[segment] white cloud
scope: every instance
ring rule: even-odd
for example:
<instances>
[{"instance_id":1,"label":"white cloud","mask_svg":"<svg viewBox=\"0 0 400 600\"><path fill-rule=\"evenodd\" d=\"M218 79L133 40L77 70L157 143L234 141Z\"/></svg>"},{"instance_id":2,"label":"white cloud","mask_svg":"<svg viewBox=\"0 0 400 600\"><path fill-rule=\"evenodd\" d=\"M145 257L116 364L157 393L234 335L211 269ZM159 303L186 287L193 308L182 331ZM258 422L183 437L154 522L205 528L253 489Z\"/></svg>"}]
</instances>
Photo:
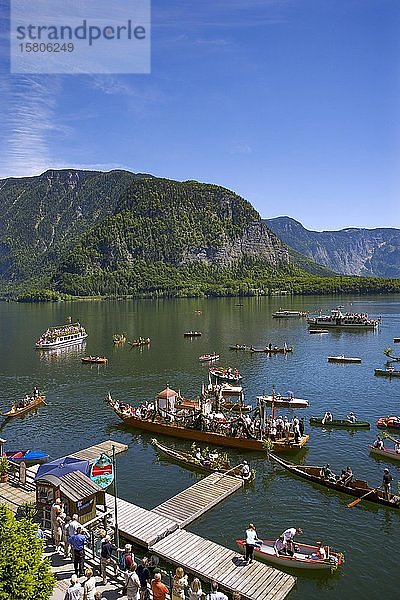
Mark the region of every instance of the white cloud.
<instances>
[{"instance_id":1,"label":"white cloud","mask_svg":"<svg viewBox=\"0 0 400 600\"><path fill-rule=\"evenodd\" d=\"M0 177L35 175L47 169L54 159L51 155L49 140L53 136L58 136L61 140L72 131L67 127L58 123L55 115L57 94L59 90L59 80L54 77L14 76L3 77L0 81L0 100L3 108L0 129L4 147L0 157Z\"/></svg>"}]
</instances>

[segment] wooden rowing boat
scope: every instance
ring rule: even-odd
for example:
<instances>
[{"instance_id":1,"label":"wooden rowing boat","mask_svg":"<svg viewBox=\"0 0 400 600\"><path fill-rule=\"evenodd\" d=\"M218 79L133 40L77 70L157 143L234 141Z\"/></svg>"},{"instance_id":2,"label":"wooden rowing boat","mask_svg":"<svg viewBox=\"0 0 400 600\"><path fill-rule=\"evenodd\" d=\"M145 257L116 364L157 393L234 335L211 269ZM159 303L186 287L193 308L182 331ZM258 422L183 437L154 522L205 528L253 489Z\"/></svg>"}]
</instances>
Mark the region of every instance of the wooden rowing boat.
<instances>
[{"instance_id":1,"label":"wooden rowing boat","mask_svg":"<svg viewBox=\"0 0 400 600\"><path fill-rule=\"evenodd\" d=\"M214 360L218 360L220 357L220 355L215 353L211 354L207 354L199 356L198 360L202 362L205 362Z\"/></svg>"},{"instance_id":2,"label":"wooden rowing boat","mask_svg":"<svg viewBox=\"0 0 400 600\"><path fill-rule=\"evenodd\" d=\"M247 437L230 435L228 430L230 423L242 418L238 415L231 422L225 419L221 422L221 426L225 428L226 433L202 430L194 427L197 425L196 421L202 414L194 411L190 422L193 426L179 424L176 422L167 421L159 414L155 414L150 418L140 418L129 405L124 405L121 410L119 402L115 401L109 394L106 400L116 414L127 426L162 435L206 443L211 446L216 447L221 446L239 449L263 452L268 441L264 439L259 439L255 437ZM293 434L290 434L289 440L281 439L271 442L273 452L295 452L299 450L306 444L309 439L309 435L304 435L295 443ZM180 415L177 413L175 417L179 419Z\"/></svg>"},{"instance_id":3,"label":"wooden rowing boat","mask_svg":"<svg viewBox=\"0 0 400 600\"><path fill-rule=\"evenodd\" d=\"M393 449L386 448L384 447L380 449L372 445L369 445L369 447L370 453L384 458L387 459L393 460L400 461L400 453L397 452Z\"/></svg>"},{"instance_id":4,"label":"wooden rowing boat","mask_svg":"<svg viewBox=\"0 0 400 600\"><path fill-rule=\"evenodd\" d=\"M362 359L357 357L347 357L343 355L339 355L341 356L328 356L328 362L335 363L347 363L360 364L362 361Z\"/></svg>"},{"instance_id":5,"label":"wooden rowing boat","mask_svg":"<svg viewBox=\"0 0 400 600\"><path fill-rule=\"evenodd\" d=\"M262 540L261 544L257 542L254 551L254 557L265 562L280 566L301 569L325 571L335 571L343 562L343 553L335 552L328 548L327 558L323 560L317 557L317 553L318 547L305 544L299 544L296 542L295 546L296 550L293 556L285 555L277 555L274 549L274 540ZM239 550L244 554L246 544L244 540L236 540Z\"/></svg>"},{"instance_id":6,"label":"wooden rowing boat","mask_svg":"<svg viewBox=\"0 0 400 600\"><path fill-rule=\"evenodd\" d=\"M381 369L378 368L374 370L375 377L376 376L385 376L391 378L396 378L400 377L400 370L397 370L393 368Z\"/></svg>"},{"instance_id":7,"label":"wooden rowing boat","mask_svg":"<svg viewBox=\"0 0 400 600\"><path fill-rule=\"evenodd\" d=\"M280 353L284 354L288 353L293 352L293 346L287 347L274 347L254 348L252 345L250 348L251 352L255 353L257 352L261 353L274 354L280 354Z\"/></svg>"},{"instance_id":8,"label":"wooden rowing boat","mask_svg":"<svg viewBox=\"0 0 400 600\"><path fill-rule=\"evenodd\" d=\"M241 351L250 350L250 348L249 346L236 344L236 345L229 346L229 349L232 350L239 350Z\"/></svg>"},{"instance_id":9,"label":"wooden rowing boat","mask_svg":"<svg viewBox=\"0 0 400 600\"><path fill-rule=\"evenodd\" d=\"M191 331L183 333L184 337L198 337L202 335L202 333L197 331Z\"/></svg>"},{"instance_id":10,"label":"wooden rowing boat","mask_svg":"<svg viewBox=\"0 0 400 600\"><path fill-rule=\"evenodd\" d=\"M131 347L138 347L151 344L151 339L149 338L143 338L145 339L135 340L131 342L128 342Z\"/></svg>"},{"instance_id":11,"label":"wooden rowing boat","mask_svg":"<svg viewBox=\"0 0 400 600\"><path fill-rule=\"evenodd\" d=\"M238 383L242 380L242 376L237 372L227 369L215 367L211 367L208 372L219 381L231 383Z\"/></svg>"},{"instance_id":12,"label":"wooden rowing boat","mask_svg":"<svg viewBox=\"0 0 400 600\"><path fill-rule=\"evenodd\" d=\"M392 493L388 501L385 497L383 491L378 488L372 488L363 480L354 479L346 485L338 481L332 481L322 477L323 467L319 466L312 466L298 465L285 460L269 452L270 459L294 475L330 489L359 498L366 496L366 500L370 502L397 509L400 507L400 497Z\"/></svg>"},{"instance_id":13,"label":"wooden rowing boat","mask_svg":"<svg viewBox=\"0 0 400 600\"><path fill-rule=\"evenodd\" d=\"M386 417L382 417L377 420L376 425L378 428L382 429L386 428L390 429L399 430L400 428L400 417L398 416L390 416Z\"/></svg>"},{"instance_id":14,"label":"wooden rowing boat","mask_svg":"<svg viewBox=\"0 0 400 600\"><path fill-rule=\"evenodd\" d=\"M192 453L178 450L161 444L157 439L153 438L151 442L156 448L173 460L189 468L205 472L218 472L228 474L231 476L241 479L245 482L253 481L254 477L254 472L250 472L249 476L245 478L241 475L242 464L232 467L227 459L226 454L221 455L213 462L210 461L200 462Z\"/></svg>"},{"instance_id":15,"label":"wooden rowing boat","mask_svg":"<svg viewBox=\"0 0 400 600\"><path fill-rule=\"evenodd\" d=\"M324 418L315 417L311 417L309 421L310 425L321 426L327 428L331 427L344 428L358 429L359 428L370 429L370 423L363 421L358 421L352 422L347 419L335 419L331 421L324 421Z\"/></svg>"},{"instance_id":16,"label":"wooden rowing boat","mask_svg":"<svg viewBox=\"0 0 400 600\"><path fill-rule=\"evenodd\" d=\"M293 408L306 408L308 405L308 401L304 399L296 398L289 396L282 396L279 394L271 394L273 395L261 396L257 396L257 400L265 402L270 405L274 404L276 408L277 407L281 406Z\"/></svg>"},{"instance_id":17,"label":"wooden rowing boat","mask_svg":"<svg viewBox=\"0 0 400 600\"><path fill-rule=\"evenodd\" d=\"M108 362L108 358L104 357L94 356L89 356L87 357L81 357L81 362L87 364L105 364Z\"/></svg>"},{"instance_id":18,"label":"wooden rowing boat","mask_svg":"<svg viewBox=\"0 0 400 600\"><path fill-rule=\"evenodd\" d=\"M40 405L45 404L45 395L39 395L38 397L31 399L30 403L25 406L18 406L15 402L12 407L8 412L2 413L2 416L8 418L17 417L22 415L34 409L39 407Z\"/></svg>"}]
</instances>

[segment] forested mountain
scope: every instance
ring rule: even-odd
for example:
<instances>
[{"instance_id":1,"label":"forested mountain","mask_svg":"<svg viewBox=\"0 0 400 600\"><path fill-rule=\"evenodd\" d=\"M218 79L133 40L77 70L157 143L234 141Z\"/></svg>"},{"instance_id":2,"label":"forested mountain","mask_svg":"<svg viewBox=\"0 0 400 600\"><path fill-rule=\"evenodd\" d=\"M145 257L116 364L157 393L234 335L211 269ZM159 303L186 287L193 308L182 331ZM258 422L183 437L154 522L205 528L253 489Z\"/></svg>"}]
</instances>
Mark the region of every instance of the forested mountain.
<instances>
[{"instance_id":1,"label":"forested mountain","mask_svg":"<svg viewBox=\"0 0 400 600\"><path fill-rule=\"evenodd\" d=\"M317 262L338 273L351 275L400 278L400 229L388 228L365 229L361 228L349 228L337 231L326 231L318 232L305 229L302 224L287 216L263 220L289 247Z\"/></svg>"},{"instance_id":2,"label":"forested mountain","mask_svg":"<svg viewBox=\"0 0 400 600\"><path fill-rule=\"evenodd\" d=\"M70 170L50 170L37 177L0 180L0 276L3 282L18 284L34 281L73 294L114 293L130 293L146 289L160 289L197 280L212 284L225 283L229 280L241 280L255 273L261 275L300 272L290 261L288 249L265 225L256 211L248 202L231 191L218 186L199 183L195 181L179 182L121 171L113 171L108 173Z\"/></svg>"}]
</instances>

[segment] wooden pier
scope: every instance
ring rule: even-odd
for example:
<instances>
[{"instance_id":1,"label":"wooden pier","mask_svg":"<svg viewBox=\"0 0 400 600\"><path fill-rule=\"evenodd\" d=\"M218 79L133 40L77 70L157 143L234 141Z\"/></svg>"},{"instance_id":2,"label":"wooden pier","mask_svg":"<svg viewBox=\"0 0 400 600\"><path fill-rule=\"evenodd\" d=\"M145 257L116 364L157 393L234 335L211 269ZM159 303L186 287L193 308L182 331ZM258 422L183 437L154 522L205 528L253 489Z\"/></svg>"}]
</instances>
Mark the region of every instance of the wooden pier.
<instances>
[{"instance_id":1,"label":"wooden pier","mask_svg":"<svg viewBox=\"0 0 400 600\"><path fill-rule=\"evenodd\" d=\"M243 484L242 480L232 476L219 473L213 473L153 509L154 512L174 520L178 523L180 527L185 527L197 518L240 488Z\"/></svg>"},{"instance_id":2,"label":"wooden pier","mask_svg":"<svg viewBox=\"0 0 400 600\"><path fill-rule=\"evenodd\" d=\"M128 446L124 444L111 440L106 440L106 441L77 452L69 455L69 456L83 460L88 460L92 462L98 458L104 453L111 457L113 451L112 449L114 445L116 455L128 450Z\"/></svg>"},{"instance_id":3,"label":"wooden pier","mask_svg":"<svg viewBox=\"0 0 400 600\"><path fill-rule=\"evenodd\" d=\"M149 548L151 552L159 556L168 562L180 565L186 570L207 581L217 581L221 588L229 592L237 591L248 600L283 600L296 583L296 578L255 560L248 566L243 558L233 551L189 532L180 529L170 535Z\"/></svg>"},{"instance_id":4,"label":"wooden pier","mask_svg":"<svg viewBox=\"0 0 400 600\"><path fill-rule=\"evenodd\" d=\"M147 510L126 501L118 498L117 502L118 520L118 529L120 534L125 538L134 542L139 545L148 548L155 543L172 532L178 529L178 523L172 519L156 514L152 511ZM115 497L106 493L106 507L112 514L115 520Z\"/></svg>"}]
</instances>

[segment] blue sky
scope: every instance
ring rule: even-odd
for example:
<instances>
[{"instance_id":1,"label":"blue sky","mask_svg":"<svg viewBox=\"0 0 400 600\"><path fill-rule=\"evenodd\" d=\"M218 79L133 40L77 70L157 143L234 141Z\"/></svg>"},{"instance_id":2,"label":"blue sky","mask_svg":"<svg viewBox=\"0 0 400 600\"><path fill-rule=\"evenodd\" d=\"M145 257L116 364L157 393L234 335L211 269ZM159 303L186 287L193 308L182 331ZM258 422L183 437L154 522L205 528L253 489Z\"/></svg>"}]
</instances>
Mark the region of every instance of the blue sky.
<instances>
[{"instance_id":1,"label":"blue sky","mask_svg":"<svg viewBox=\"0 0 400 600\"><path fill-rule=\"evenodd\" d=\"M368 227L389 226L400 227L400 1L388 0L152 0L152 67L150 75L9 75L8 52L4 33L1 40L0 91L0 177L34 175L49 168L126 169L179 180L192 179L224 185L248 199L265 218L288 214L310 229L338 229L349 226Z\"/></svg>"}]
</instances>

